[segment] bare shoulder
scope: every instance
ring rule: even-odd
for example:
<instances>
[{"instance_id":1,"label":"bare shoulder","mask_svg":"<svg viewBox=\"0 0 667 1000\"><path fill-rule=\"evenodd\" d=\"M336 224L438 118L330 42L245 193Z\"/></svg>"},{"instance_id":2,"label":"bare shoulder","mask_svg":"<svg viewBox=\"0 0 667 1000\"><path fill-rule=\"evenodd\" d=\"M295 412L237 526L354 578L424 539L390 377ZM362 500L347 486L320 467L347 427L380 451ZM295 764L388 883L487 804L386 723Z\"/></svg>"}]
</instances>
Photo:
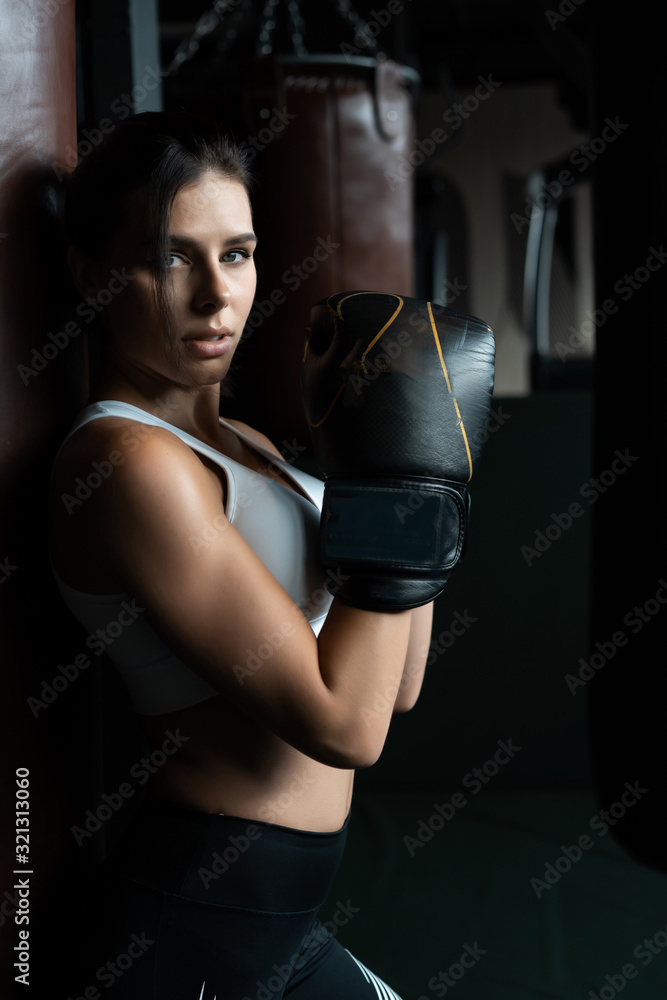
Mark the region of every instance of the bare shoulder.
<instances>
[{"instance_id":1,"label":"bare shoulder","mask_svg":"<svg viewBox=\"0 0 667 1000\"><path fill-rule=\"evenodd\" d=\"M66 442L59 456L59 461L63 464L82 461L101 462L106 458L115 468L129 464L133 467L157 453L168 453L185 458L193 455L191 448L174 433L166 428L123 417L107 416L86 423ZM136 455L140 462L129 462Z\"/></svg>"},{"instance_id":2,"label":"bare shoulder","mask_svg":"<svg viewBox=\"0 0 667 1000\"><path fill-rule=\"evenodd\" d=\"M238 420L234 420L225 418L226 422L242 433L246 435L259 445L269 451L277 457L283 458L282 454L268 437L261 432Z\"/></svg>"},{"instance_id":3,"label":"bare shoulder","mask_svg":"<svg viewBox=\"0 0 667 1000\"><path fill-rule=\"evenodd\" d=\"M76 482L80 480L95 492L100 502L117 498L119 491L146 491L150 497L169 485L171 493L176 484L181 491L189 481L204 488L210 485L211 478L191 448L175 434L165 428L128 419L109 416L92 421L77 431L65 444L54 467L54 488L64 489L68 481ZM104 490L97 489L102 483L106 484Z\"/></svg>"},{"instance_id":4,"label":"bare shoulder","mask_svg":"<svg viewBox=\"0 0 667 1000\"><path fill-rule=\"evenodd\" d=\"M64 579L80 589L93 592L118 592L134 585L139 552L147 552L156 566L161 566L158 549L169 544L170 537L200 533L202 522L224 516L223 485L181 439L167 429L131 420L104 417L84 426L67 440L53 468L50 532L51 557Z\"/></svg>"}]
</instances>

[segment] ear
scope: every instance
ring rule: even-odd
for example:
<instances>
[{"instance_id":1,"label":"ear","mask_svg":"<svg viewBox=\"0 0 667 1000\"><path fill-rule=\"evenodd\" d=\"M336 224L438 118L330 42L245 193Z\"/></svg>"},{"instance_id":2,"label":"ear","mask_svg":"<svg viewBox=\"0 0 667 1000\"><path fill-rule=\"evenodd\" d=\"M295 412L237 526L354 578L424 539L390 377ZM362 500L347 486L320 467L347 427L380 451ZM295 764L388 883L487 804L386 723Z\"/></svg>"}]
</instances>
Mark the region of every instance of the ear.
<instances>
[{"instance_id":1,"label":"ear","mask_svg":"<svg viewBox=\"0 0 667 1000\"><path fill-rule=\"evenodd\" d=\"M83 299L94 298L103 285L101 278L102 267L99 262L92 259L79 248L75 246L69 246L67 253L67 261L77 290Z\"/></svg>"}]
</instances>

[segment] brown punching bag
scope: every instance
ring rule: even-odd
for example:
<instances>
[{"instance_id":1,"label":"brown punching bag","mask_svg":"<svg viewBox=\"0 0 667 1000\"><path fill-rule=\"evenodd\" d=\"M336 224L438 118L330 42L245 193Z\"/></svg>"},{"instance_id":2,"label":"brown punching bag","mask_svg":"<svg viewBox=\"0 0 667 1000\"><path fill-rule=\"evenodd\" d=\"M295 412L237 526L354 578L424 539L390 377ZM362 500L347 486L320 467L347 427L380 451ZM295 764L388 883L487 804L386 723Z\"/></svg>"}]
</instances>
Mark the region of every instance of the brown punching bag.
<instances>
[{"instance_id":1,"label":"brown punching bag","mask_svg":"<svg viewBox=\"0 0 667 1000\"><path fill-rule=\"evenodd\" d=\"M252 420L279 445L284 441L310 442L301 402L300 363L310 307L321 298L346 289L366 289L413 295L413 182L408 158L414 143L413 89L418 74L384 57L273 54L259 58L247 94L259 188L256 228L260 236L257 254L259 279L257 297L247 325L241 356L244 401L251 407Z\"/></svg>"},{"instance_id":2,"label":"brown punching bag","mask_svg":"<svg viewBox=\"0 0 667 1000\"><path fill-rule=\"evenodd\" d=\"M82 759L78 753L76 772L62 768L60 733L76 733L75 724L64 726L74 701L64 696L43 711L30 709L29 696L40 694L42 682L59 674L58 665L76 646L62 646L62 617L49 571L47 543L49 469L57 442L78 407L85 388L79 340L65 332L56 304L62 302L62 249L58 214L63 188L53 164L65 162L69 148L76 146L75 31L74 3L0 0L0 329L0 741L0 786L2 790L0 836L0 995L8 996L12 984L20 996L34 996L38 964L49 965L45 952L37 950L34 934L45 898L61 863L69 834L64 824L63 790L76 783Z\"/></svg>"}]
</instances>

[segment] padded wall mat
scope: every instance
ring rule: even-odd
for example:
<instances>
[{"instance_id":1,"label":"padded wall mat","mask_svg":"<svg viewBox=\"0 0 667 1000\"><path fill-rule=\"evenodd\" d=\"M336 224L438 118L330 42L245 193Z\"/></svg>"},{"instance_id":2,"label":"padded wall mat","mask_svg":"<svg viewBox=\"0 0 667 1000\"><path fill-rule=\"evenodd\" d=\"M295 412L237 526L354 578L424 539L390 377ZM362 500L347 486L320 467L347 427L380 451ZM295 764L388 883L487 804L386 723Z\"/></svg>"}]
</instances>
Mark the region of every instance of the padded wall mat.
<instances>
[{"instance_id":1,"label":"padded wall mat","mask_svg":"<svg viewBox=\"0 0 667 1000\"><path fill-rule=\"evenodd\" d=\"M591 790L514 790L485 788L476 793L471 789L357 792L353 805L347 852L322 916L347 948L407 1000L427 1000L445 996L473 1000L610 1000L621 992L624 1000L663 1000L667 994L667 875L641 867L617 846ZM640 787L623 790L624 800L615 811L632 808L645 793ZM458 791L467 801L451 798Z\"/></svg>"}]
</instances>

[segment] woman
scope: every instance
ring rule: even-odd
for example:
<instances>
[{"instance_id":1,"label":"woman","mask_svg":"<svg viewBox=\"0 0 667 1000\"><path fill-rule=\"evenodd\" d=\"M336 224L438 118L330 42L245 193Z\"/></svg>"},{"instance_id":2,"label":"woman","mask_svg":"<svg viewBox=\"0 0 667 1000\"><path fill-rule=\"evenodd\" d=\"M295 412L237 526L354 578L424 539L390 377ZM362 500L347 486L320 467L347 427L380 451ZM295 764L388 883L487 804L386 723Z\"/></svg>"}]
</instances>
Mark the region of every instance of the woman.
<instances>
[{"instance_id":1,"label":"woman","mask_svg":"<svg viewBox=\"0 0 667 1000\"><path fill-rule=\"evenodd\" d=\"M149 113L128 120L79 166L71 182L67 212L70 266L78 292L101 315L102 359L99 380L57 457L53 472L52 564L65 601L89 631L116 622L109 653L120 669L152 748L161 748L167 734L180 734L178 745L154 775L137 818L106 865L109 884L94 921L104 919L90 953L87 985L107 996L161 1000L253 1000L257 997L334 998L397 996L319 926L316 917L340 860L350 808L354 768L372 765L382 751L393 707L377 712L377 693L400 690L393 712L410 709L419 694L431 626L432 605L391 613L361 610L324 595L324 575L315 562L321 483L291 468L267 437L243 424L219 418L221 391L255 295L255 246L246 168L241 153L213 127L187 116ZM72 502L78 477L96 485L83 502Z\"/></svg>"}]
</instances>

